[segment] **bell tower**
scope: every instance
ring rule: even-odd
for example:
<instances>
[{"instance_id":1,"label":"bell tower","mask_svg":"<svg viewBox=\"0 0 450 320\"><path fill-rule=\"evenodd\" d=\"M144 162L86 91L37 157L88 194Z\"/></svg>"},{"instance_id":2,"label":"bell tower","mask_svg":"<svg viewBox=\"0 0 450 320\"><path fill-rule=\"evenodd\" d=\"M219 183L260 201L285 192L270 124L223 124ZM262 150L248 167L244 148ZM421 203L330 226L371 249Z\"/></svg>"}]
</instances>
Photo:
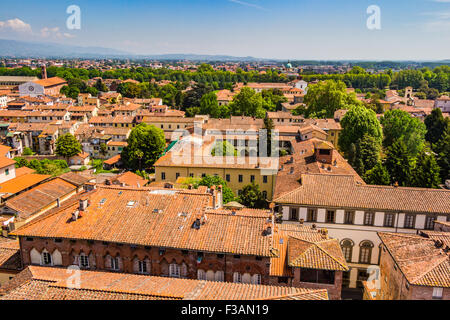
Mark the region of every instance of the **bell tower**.
<instances>
[{"instance_id":1,"label":"bell tower","mask_svg":"<svg viewBox=\"0 0 450 320\"><path fill-rule=\"evenodd\" d=\"M44 63L41 67L41 78L43 79L47 79L47 75L46 66Z\"/></svg>"}]
</instances>

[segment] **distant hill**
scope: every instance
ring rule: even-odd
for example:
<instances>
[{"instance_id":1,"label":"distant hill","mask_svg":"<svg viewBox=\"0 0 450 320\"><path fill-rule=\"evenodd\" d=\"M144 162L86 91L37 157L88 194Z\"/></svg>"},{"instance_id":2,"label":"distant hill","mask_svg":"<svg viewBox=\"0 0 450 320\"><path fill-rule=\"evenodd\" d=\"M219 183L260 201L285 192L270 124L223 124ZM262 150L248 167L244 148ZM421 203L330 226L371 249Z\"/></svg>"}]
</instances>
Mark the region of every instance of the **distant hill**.
<instances>
[{"instance_id":1,"label":"distant hill","mask_svg":"<svg viewBox=\"0 0 450 320\"><path fill-rule=\"evenodd\" d=\"M65 45L53 43L42 43L0 39L0 57L32 58L121 58L144 59L167 60L181 60L204 61L250 61L261 60L251 57L238 57L223 55L209 55L187 54L171 54L149 55L138 55L127 52L114 49L99 47L86 47Z\"/></svg>"},{"instance_id":2,"label":"distant hill","mask_svg":"<svg viewBox=\"0 0 450 320\"><path fill-rule=\"evenodd\" d=\"M52 43L43 43L27 42L11 40L6 40L0 39L0 56L6 57L31 58L93 58L109 56L112 57L130 55L126 52L113 49L98 47L85 47L64 45Z\"/></svg>"}]
</instances>

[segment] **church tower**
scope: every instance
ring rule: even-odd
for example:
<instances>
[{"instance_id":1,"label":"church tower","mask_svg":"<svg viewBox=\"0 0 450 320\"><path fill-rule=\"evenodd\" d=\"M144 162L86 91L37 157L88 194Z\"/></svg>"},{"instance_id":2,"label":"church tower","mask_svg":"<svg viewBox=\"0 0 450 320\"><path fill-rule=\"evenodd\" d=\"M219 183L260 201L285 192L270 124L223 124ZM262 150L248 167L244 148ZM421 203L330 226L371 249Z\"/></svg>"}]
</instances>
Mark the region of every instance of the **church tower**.
<instances>
[{"instance_id":1,"label":"church tower","mask_svg":"<svg viewBox=\"0 0 450 320\"><path fill-rule=\"evenodd\" d=\"M47 79L47 75L46 66L44 63L41 67L41 78L43 79Z\"/></svg>"}]
</instances>

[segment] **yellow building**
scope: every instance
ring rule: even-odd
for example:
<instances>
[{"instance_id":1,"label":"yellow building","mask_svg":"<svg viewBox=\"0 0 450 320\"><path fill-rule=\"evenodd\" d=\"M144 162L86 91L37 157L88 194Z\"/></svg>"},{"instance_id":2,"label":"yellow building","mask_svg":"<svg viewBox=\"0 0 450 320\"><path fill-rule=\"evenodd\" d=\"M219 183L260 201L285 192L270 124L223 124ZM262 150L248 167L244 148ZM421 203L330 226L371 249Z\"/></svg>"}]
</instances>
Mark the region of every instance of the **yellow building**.
<instances>
[{"instance_id":1,"label":"yellow building","mask_svg":"<svg viewBox=\"0 0 450 320\"><path fill-rule=\"evenodd\" d=\"M165 181L175 183L179 177L186 177L201 178L207 176L218 176L227 182L227 186L231 188L237 197L244 187L254 182L260 189L266 199L271 200L273 195L276 173L278 169L278 165L277 160L267 158L247 157L192 157L190 161L178 161L173 159L172 153L169 153L159 159L155 164L155 182Z\"/></svg>"}]
</instances>

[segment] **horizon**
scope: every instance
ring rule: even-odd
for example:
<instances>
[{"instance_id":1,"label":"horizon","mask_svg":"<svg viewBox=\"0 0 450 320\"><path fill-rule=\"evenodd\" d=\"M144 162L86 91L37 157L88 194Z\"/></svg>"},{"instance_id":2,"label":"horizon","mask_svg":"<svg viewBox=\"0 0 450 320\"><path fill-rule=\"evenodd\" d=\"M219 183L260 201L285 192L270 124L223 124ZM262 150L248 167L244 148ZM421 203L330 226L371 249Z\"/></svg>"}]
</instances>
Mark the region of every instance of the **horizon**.
<instances>
[{"instance_id":1,"label":"horizon","mask_svg":"<svg viewBox=\"0 0 450 320\"><path fill-rule=\"evenodd\" d=\"M176 54L199 55L219 55L237 57L252 57L263 60L366 61L438 61L450 59L450 0L399 0L394 3L384 0L376 1L380 11L380 27L370 30L367 25L372 15L369 9L375 1L337 1L325 0L318 3L297 2L290 0L279 1L259 0L222 0L211 3L205 0L194 0L184 4L182 0L158 1L98 1L94 3L80 1L76 4L80 9L80 29L69 29L67 23L71 14L67 9L74 4L70 1L48 1L43 4L22 0L10 4L0 12L0 38L8 40L110 49L129 52L130 55L146 56Z\"/></svg>"}]
</instances>

